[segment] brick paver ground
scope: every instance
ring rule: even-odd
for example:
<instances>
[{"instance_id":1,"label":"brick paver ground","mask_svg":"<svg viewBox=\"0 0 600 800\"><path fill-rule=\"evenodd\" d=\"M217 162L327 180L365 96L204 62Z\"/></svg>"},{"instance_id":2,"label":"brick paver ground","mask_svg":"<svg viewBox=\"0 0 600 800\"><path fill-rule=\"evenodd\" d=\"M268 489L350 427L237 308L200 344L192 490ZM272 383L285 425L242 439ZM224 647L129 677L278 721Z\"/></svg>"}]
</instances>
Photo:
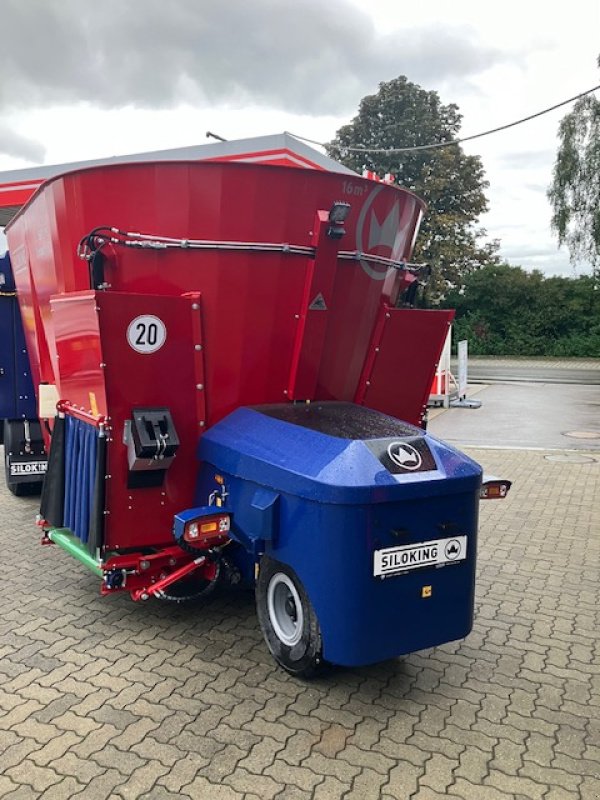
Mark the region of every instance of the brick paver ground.
<instances>
[{"instance_id":1,"label":"brick paver ground","mask_svg":"<svg viewBox=\"0 0 600 800\"><path fill-rule=\"evenodd\" d=\"M97 580L56 547L41 549L33 523L37 501L13 497L0 487L0 538L2 577L0 628L0 798L109 798L249 800L338 800L463 798L467 800L597 800L600 796L600 652L598 643L600 587L600 458L588 463L559 463L546 460L543 452L470 451L491 472L513 478L514 488L506 502L482 504L476 625L468 639L366 669L340 670L312 684L293 679L274 666L258 630L252 596L240 593L214 597L204 608L132 603L127 597L99 598Z\"/></svg>"}]
</instances>

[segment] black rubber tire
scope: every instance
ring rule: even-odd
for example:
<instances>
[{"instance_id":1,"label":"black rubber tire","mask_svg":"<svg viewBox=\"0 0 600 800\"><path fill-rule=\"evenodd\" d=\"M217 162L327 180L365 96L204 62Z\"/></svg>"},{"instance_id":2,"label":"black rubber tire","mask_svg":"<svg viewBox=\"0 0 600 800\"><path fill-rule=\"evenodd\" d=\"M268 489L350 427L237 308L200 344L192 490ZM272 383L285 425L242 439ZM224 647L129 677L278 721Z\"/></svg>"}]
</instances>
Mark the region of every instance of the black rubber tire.
<instances>
[{"instance_id":1,"label":"black rubber tire","mask_svg":"<svg viewBox=\"0 0 600 800\"><path fill-rule=\"evenodd\" d=\"M256 604L259 623L269 650L280 666L292 675L309 679L314 677L322 671L325 665L322 656L322 638L319 624L316 614L303 586L292 568L267 556L262 557L256 587ZM278 622L271 616L275 613L273 602L268 599L274 597L276 590L279 594L289 592L290 609L293 613L289 615L291 635L286 639L285 633L280 634L277 630ZM300 629L293 631L296 624L301 625ZM297 622L299 616L302 623Z\"/></svg>"},{"instance_id":2,"label":"black rubber tire","mask_svg":"<svg viewBox=\"0 0 600 800\"><path fill-rule=\"evenodd\" d=\"M13 495L17 497L21 497L31 493L31 491L27 491L27 484L21 483L12 483L7 481L7 488Z\"/></svg>"}]
</instances>

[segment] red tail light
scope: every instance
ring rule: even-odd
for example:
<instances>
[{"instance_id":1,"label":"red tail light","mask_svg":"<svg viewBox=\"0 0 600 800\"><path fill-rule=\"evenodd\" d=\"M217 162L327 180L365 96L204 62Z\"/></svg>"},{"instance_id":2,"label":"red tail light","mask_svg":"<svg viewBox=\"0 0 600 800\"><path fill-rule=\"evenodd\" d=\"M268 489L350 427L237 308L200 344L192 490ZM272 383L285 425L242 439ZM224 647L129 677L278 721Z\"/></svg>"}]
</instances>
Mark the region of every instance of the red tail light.
<instances>
[{"instance_id":1,"label":"red tail light","mask_svg":"<svg viewBox=\"0 0 600 800\"><path fill-rule=\"evenodd\" d=\"M183 539L190 545L201 547L205 547L210 544L216 544L227 539L230 528L230 518L228 514L218 514L213 516L203 517L190 521L185 525Z\"/></svg>"}]
</instances>

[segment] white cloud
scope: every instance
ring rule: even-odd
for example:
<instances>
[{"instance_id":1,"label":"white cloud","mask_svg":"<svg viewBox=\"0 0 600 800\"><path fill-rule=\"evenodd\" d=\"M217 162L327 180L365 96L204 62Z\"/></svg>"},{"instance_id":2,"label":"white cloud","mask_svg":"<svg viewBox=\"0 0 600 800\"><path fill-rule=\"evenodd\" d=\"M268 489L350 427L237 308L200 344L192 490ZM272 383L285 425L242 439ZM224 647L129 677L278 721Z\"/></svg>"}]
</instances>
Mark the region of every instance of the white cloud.
<instances>
[{"instance_id":1,"label":"white cloud","mask_svg":"<svg viewBox=\"0 0 600 800\"><path fill-rule=\"evenodd\" d=\"M45 148L40 142L19 133L10 127L5 122L0 122L0 154L12 158L20 159L26 162L42 162L45 154Z\"/></svg>"},{"instance_id":2,"label":"white cloud","mask_svg":"<svg viewBox=\"0 0 600 800\"><path fill-rule=\"evenodd\" d=\"M430 21L416 29L402 28L392 34L377 31L367 13L345 0L303 0L299 3L292 0L229 0L226 4L217 0L171 0L167 5L161 0L103 0L6 0L3 6L3 43L0 52L0 105L10 108L32 105L39 107L86 101L108 109L131 105L142 108L166 108L189 102L212 106L257 104L298 113L351 113L359 97L376 87L377 83L406 72L415 80L436 81L463 80L511 58L509 54L473 35L473 29Z\"/></svg>"}]
</instances>

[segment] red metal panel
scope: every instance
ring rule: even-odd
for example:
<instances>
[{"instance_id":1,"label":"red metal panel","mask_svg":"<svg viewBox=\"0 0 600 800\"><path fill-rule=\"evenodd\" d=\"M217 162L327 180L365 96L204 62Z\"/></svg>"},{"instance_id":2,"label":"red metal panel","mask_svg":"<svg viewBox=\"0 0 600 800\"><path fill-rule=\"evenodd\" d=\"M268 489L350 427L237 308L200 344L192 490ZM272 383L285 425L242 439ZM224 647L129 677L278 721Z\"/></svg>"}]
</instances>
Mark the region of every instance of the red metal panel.
<instances>
[{"instance_id":1,"label":"red metal panel","mask_svg":"<svg viewBox=\"0 0 600 800\"><path fill-rule=\"evenodd\" d=\"M109 432L107 464L105 545L108 550L170 544L173 517L176 512L191 505L196 478L196 449L199 436L204 428L204 398L211 390L202 380L202 350L197 349L200 336L200 306L198 296L176 297L108 292L82 292L52 299L52 306L59 359L61 398L95 416L106 416ZM124 427L135 407L163 407L169 408L181 443L176 457L167 471L163 487L127 489L127 447L124 441ZM139 353L129 344L128 331L130 324L143 314L155 316L164 323L166 335L165 343L155 352Z\"/></svg>"},{"instance_id":2,"label":"red metal panel","mask_svg":"<svg viewBox=\"0 0 600 800\"><path fill-rule=\"evenodd\" d=\"M105 365L104 369L111 429L108 450L106 508L109 512L105 533L106 549L118 549L171 543L172 520L176 511L192 506L197 470L196 449L203 422L198 416L197 396L217 389L196 382L198 352L194 334L197 329L197 298L108 293L97 293ZM124 423L131 418L132 407L169 407L181 445L165 477L164 485L156 488L127 489L127 449L123 441ZM127 332L130 324L140 315L154 315L163 322L166 330L165 344L155 352L139 354L129 345Z\"/></svg>"},{"instance_id":3,"label":"red metal panel","mask_svg":"<svg viewBox=\"0 0 600 800\"><path fill-rule=\"evenodd\" d=\"M385 328L387 323L390 319L393 308L386 303L381 303L364 361L363 368L354 398L355 402L359 404L364 404L365 396L370 383L374 368L375 362L380 352Z\"/></svg>"},{"instance_id":4,"label":"red metal panel","mask_svg":"<svg viewBox=\"0 0 600 800\"><path fill-rule=\"evenodd\" d=\"M369 349L369 353L357 392L356 401L362 404L420 426L424 417L433 376L441 355L447 333L454 316L454 311L448 310L433 311L427 310L393 309L383 304Z\"/></svg>"},{"instance_id":5,"label":"red metal panel","mask_svg":"<svg viewBox=\"0 0 600 800\"><path fill-rule=\"evenodd\" d=\"M363 368L376 317L381 303L383 283L369 278L357 263L340 264L336 274L334 289L335 304L330 308L327 335L322 355L317 391L318 399L337 399L351 401L354 397Z\"/></svg>"},{"instance_id":6,"label":"red metal panel","mask_svg":"<svg viewBox=\"0 0 600 800\"><path fill-rule=\"evenodd\" d=\"M334 290L335 303L330 312L326 343L323 351L317 393L320 399L353 400L368 356L368 351L382 300L393 306L403 284L402 271L388 269L360 258L356 263L338 265ZM402 194L389 194L390 186L379 183L344 180L343 185L345 196L353 206L354 215L351 225L351 238L357 251L396 260L409 259L412 249L415 226L422 215L423 204L413 205L405 202ZM358 208L355 197L359 199Z\"/></svg>"},{"instance_id":7,"label":"red metal panel","mask_svg":"<svg viewBox=\"0 0 600 800\"><path fill-rule=\"evenodd\" d=\"M65 401L93 415L108 416L108 407L105 389L102 344L99 323L98 306L95 292L89 291L53 297L50 302L53 321L53 327L57 357L57 388L60 400Z\"/></svg>"},{"instance_id":8,"label":"red metal panel","mask_svg":"<svg viewBox=\"0 0 600 800\"><path fill-rule=\"evenodd\" d=\"M291 368L288 397L292 400L314 399L321 360L327 329L329 309L333 301L333 290L340 240L329 238L327 232L330 225L328 211L319 211L316 218L313 239L316 250L316 257L308 265L302 307L299 316Z\"/></svg>"}]
</instances>

